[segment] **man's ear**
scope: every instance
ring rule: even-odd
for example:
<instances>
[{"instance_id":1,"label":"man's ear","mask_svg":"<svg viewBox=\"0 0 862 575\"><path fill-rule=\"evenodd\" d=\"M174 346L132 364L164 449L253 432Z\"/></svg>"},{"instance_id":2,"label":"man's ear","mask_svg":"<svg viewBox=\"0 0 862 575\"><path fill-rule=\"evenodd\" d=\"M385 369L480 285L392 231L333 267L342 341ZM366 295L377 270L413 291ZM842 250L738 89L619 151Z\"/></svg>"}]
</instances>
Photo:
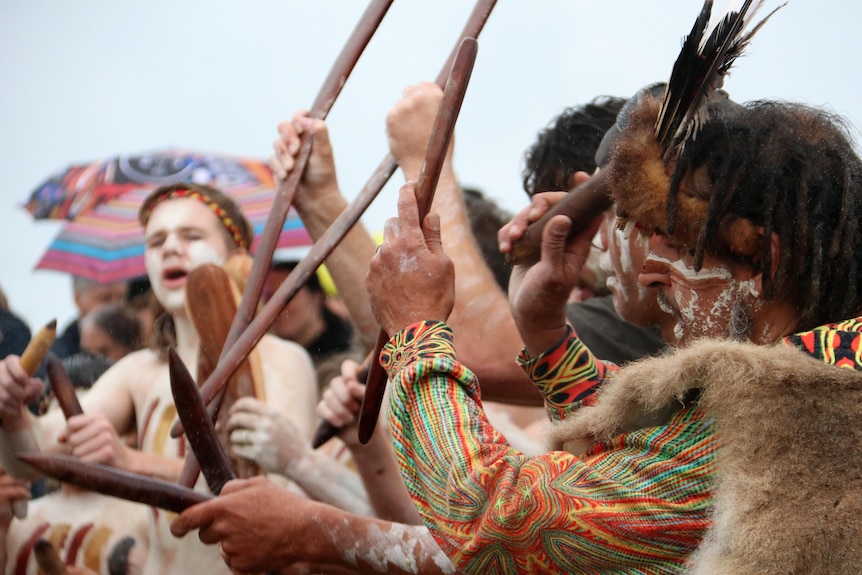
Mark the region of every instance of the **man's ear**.
<instances>
[{"instance_id":1,"label":"man's ear","mask_svg":"<svg viewBox=\"0 0 862 575\"><path fill-rule=\"evenodd\" d=\"M591 176L586 172L582 171L577 171L570 176L568 182L568 190L570 190L590 179Z\"/></svg>"},{"instance_id":2,"label":"man's ear","mask_svg":"<svg viewBox=\"0 0 862 575\"><path fill-rule=\"evenodd\" d=\"M777 271L779 262L781 243L779 236L774 232L772 232L770 238L770 250L771 268L769 272L769 277L774 277ZM759 294L763 294L763 269L754 277L756 290ZM762 235L764 231L761 227L758 232Z\"/></svg>"}]
</instances>

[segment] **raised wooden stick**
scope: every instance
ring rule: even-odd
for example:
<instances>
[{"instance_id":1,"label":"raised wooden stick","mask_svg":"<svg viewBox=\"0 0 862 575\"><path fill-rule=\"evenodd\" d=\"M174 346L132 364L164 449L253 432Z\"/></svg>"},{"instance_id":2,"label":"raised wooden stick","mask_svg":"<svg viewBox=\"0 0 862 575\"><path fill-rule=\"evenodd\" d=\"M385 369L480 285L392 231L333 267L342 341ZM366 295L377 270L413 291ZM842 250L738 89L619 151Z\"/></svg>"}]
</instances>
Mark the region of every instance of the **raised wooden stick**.
<instances>
[{"instance_id":1,"label":"raised wooden stick","mask_svg":"<svg viewBox=\"0 0 862 575\"><path fill-rule=\"evenodd\" d=\"M280 312L359 220L397 169L397 162L391 154L387 154L362 189L287 277L229 350L227 344L218 365L211 375L200 387L203 398L208 403L218 394L223 383L264 335ZM456 44L436 80L437 84L443 87L461 42L464 38L475 38L480 34L497 0L478 0ZM171 430L171 436L176 437L182 434L182 425L176 421Z\"/></svg>"},{"instance_id":2,"label":"raised wooden stick","mask_svg":"<svg viewBox=\"0 0 862 575\"><path fill-rule=\"evenodd\" d=\"M56 454L22 453L17 457L45 474L81 488L179 513L192 505L210 500L212 496L151 477L127 472L105 465L86 463L72 456Z\"/></svg>"},{"instance_id":3,"label":"raised wooden stick","mask_svg":"<svg viewBox=\"0 0 862 575\"><path fill-rule=\"evenodd\" d=\"M417 183L417 197L420 224L429 212L442 168L471 75L479 44L474 38L467 38L462 41L443 94L443 98L434 123L425 157ZM372 353L363 401L360 410L358 426L358 436L361 443L366 444L373 434L382 404L387 380L387 376L379 361L379 357L384 345L389 341L389 336L382 328L378 335L377 343Z\"/></svg>"},{"instance_id":4,"label":"raised wooden stick","mask_svg":"<svg viewBox=\"0 0 862 575\"><path fill-rule=\"evenodd\" d=\"M281 231L311 152L312 136L306 133L300 137L300 148L294 168L288 178L280 182L255 253L254 261L236 314L222 351L222 358L254 318L263 287ZM309 111L311 117L325 119L361 55L394 0L372 0L336 60ZM218 376L224 378L217 383L220 390L228 376ZM211 411L217 412L220 405L220 399Z\"/></svg>"}]
</instances>

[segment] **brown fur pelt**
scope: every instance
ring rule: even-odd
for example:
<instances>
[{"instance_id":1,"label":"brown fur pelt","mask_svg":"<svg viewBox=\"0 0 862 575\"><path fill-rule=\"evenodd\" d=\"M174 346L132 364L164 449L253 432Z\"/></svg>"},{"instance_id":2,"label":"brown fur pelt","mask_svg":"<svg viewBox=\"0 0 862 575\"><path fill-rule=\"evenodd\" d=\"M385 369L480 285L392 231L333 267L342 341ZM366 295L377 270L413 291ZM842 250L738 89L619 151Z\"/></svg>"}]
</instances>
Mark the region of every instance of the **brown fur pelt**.
<instances>
[{"instance_id":1,"label":"brown fur pelt","mask_svg":"<svg viewBox=\"0 0 862 575\"><path fill-rule=\"evenodd\" d=\"M582 409L553 430L553 447L581 453L587 444L638 428L659 424L680 407L687 390L701 389L699 403L715 421L720 446L716 457L716 482L713 525L692 561L692 575L790 574L828 575L862 573L862 373L827 365L794 348L781 345L774 347L724 341L703 340L682 351L628 365L601 390L597 405Z\"/></svg>"},{"instance_id":2,"label":"brown fur pelt","mask_svg":"<svg viewBox=\"0 0 862 575\"><path fill-rule=\"evenodd\" d=\"M607 186L616 205L616 210L621 222L634 221L652 231L666 234L669 228L668 203L674 160L667 162L662 159L662 150L655 137L655 124L661 105L661 99L645 94L639 104L631 110L627 123L614 145L610 161L604 169ZM712 185L705 167L690 173L682 180L673 215L673 236L687 246L696 246L707 216L712 195ZM722 220L715 236L711 238L707 247L710 252L759 259L761 237L757 227L749 220L728 214Z\"/></svg>"}]
</instances>

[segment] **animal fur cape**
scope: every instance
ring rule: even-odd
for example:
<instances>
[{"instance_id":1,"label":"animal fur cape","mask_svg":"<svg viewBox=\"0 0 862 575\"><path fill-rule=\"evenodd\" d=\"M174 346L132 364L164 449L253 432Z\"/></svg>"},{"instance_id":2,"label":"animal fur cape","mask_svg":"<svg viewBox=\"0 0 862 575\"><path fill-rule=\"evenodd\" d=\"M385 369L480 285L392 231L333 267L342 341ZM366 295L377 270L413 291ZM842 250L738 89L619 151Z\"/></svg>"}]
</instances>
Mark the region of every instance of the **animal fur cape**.
<instances>
[{"instance_id":1,"label":"animal fur cape","mask_svg":"<svg viewBox=\"0 0 862 575\"><path fill-rule=\"evenodd\" d=\"M725 341L703 340L684 350L630 364L602 388L596 405L581 409L552 430L552 448L579 454L593 444L632 430L663 424L693 388L701 391L697 401L716 422L718 443L713 524L691 562L691 575L830 575L862 573L862 372L827 365L790 346L769 347Z\"/></svg>"}]
</instances>

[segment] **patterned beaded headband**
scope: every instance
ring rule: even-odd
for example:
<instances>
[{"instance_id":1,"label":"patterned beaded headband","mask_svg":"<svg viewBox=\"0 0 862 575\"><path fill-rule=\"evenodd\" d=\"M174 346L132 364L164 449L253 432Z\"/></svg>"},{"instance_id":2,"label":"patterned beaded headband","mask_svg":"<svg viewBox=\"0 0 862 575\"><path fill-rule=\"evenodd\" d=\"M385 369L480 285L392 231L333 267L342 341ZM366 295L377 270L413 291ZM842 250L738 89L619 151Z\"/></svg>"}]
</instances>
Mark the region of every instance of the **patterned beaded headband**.
<instances>
[{"instance_id":1,"label":"patterned beaded headband","mask_svg":"<svg viewBox=\"0 0 862 575\"><path fill-rule=\"evenodd\" d=\"M211 210L220 220L237 245L242 248L249 249L249 245L241 229L230 215L220 206L205 194L198 191L181 188L168 191L151 200L145 205L140 214L140 220L145 226L148 221L153 210L161 203L169 199L189 198L198 200Z\"/></svg>"}]
</instances>

